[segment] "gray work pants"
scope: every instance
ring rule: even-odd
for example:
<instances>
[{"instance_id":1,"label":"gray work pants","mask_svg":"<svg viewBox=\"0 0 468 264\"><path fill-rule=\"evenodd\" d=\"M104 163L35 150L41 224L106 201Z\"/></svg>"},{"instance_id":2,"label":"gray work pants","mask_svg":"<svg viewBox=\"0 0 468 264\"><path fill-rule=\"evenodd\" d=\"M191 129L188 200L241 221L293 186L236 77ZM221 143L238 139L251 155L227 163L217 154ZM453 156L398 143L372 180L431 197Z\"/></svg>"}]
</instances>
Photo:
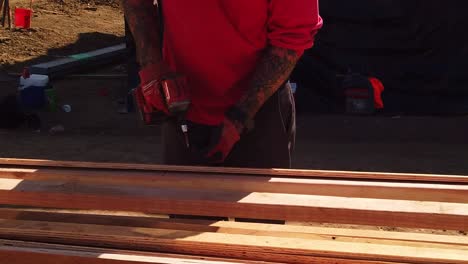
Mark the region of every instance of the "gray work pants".
<instances>
[{"instance_id":1,"label":"gray work pants","mask_svg":"<svg viewBox=\"0 0 468 264\"><path fill-rule=\"evenodd\" d=\"M255 127L247 133L242 136L240 141L236 144L224 163L219 165L226 167L263 168L291 168L291 153L294 147L296 126L295 119L295 108L293 95L289 86L284 86L277 91L264 105L257 114L255 118ZM208 166L200 159L194 157L193 153L186 148L184 137L176 120L171 119L165 122L162 127L163 142L163 163L169 165L177 165ZM189 124L189 137L191 144L201 146L206 146L209 141L210 131L213 127L203 125Z\"/></svg>"}]
</instances>

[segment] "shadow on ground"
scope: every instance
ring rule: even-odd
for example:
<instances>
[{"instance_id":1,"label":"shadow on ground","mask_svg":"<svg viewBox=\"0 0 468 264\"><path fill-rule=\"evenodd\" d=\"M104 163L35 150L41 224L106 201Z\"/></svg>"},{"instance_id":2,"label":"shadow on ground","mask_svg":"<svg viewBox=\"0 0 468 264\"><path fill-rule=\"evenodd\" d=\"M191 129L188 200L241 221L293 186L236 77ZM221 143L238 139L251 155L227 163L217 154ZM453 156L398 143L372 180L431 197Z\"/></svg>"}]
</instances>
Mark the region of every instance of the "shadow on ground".
<instances>
[{"instance_id":1,"label":"shadow on ground","mask_svg":"<svg viewBox=\"0 0 468 264\"><path fill-rule=\"evenodd\" d=\"M58 48L49 49L46 55L41 55L30 60L13 64L5 64L1 65L0 70L3 68L3 72L4 71L11 73L20 73L24 67L30 66L41 63L50 61L61 58L80 53L87 52L119 44L125 42L125 38L117 36L112 34L108 34L99 32L90 32L88 33L79 33L77 41L69 45ZM24 34L28 34L28 31L24 31L18 30Z\"/></svg>"}]
</instances>

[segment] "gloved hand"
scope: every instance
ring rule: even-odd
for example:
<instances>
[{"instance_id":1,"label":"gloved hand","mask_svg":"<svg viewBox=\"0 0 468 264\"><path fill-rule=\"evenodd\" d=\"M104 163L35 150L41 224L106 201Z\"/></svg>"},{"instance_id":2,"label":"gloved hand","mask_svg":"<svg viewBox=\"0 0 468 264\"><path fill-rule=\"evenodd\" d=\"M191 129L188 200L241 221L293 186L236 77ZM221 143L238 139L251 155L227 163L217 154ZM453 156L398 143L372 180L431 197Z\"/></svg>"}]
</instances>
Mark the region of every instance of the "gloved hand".
<instances>
[{"instance_id":1,"label":"gloved hand","mask_svg":"<svg viewBox=\"0 0 468 264\"><path fill-rule=\"evenodd\" d=\"M224 162L227 157L231 152L236 143L240 140L240 135L244 125L238 124L226 117L223 122L219 127L214 130L212 135L209 146L203 153L204 157L208 162L213 163L220 163Z\"/></svg>"},{"instance_id":2,"label":"gloved hand","mask_svg":"<svg viewBox=\"0 0 468 264\"><path fill-rule=\"evenodd\" d=\"M150 64L145 67L139 72L141 85L137 88L135 92L135 96L140 107L145 113L149 113L158 111L162 112L167 115L170 115L164 96L161 92L160 86L161 82L166 76L170 74L168 67L163 63L157 64Z\"/></svg>"}]
</instances>

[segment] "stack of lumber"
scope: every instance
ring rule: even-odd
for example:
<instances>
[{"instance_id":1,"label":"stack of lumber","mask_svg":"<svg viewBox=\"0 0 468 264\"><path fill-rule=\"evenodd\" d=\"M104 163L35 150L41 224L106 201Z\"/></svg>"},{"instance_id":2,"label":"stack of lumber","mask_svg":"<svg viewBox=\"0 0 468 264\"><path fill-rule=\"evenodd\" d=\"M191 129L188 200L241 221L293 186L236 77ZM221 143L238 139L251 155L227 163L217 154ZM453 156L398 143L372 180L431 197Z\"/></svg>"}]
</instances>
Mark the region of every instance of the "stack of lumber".
<instances>
[{"instance_id":1,"label":"stack of lumber","mask_svg":"<svg viewBox=\"0 0 468 264\"><path fill-rule=\"evenodd\" d=\"M0 159L0 232L0 263L83 263L96 264L119 263L202 264L267 263L382 264L397 263L413 264L420 263L468 263L468 176L316 171L175 167L152 165L45 161L40 160ZM171 218L163 217L170 214L213 217L285 220L287 225L229 221ZM300 225L296 222L332 223L333 227ZM404 231L383 231L377 226L402 227ZM352 228L342 224L367 225Z\"/></svg>"}]
</instances>

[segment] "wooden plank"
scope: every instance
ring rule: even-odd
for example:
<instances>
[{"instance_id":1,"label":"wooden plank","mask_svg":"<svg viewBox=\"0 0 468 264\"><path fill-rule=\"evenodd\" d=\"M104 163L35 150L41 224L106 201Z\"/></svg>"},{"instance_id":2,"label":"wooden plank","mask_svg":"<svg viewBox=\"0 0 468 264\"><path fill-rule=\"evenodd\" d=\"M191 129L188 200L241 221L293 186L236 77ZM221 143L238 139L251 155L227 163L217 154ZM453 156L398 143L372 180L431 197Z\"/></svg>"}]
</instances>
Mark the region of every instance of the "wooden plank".
<instances>
[{"instance_id":1,"label":"wooden plank","mask_svg":"<svg viewBox=\"0 0 468 264\"><path fill-rule=\"evenodd\" d=\"M305 194L350 197L373 198L405 200L452 202L457 203L468 203L468 185L458 184L411 183L373 181L339 180L303 178L288 178L257 176L240 176L225 174L213 174L201 175L200 173L147 171L95 170L55 168L51 169L45 168L34 169L16 168L0 168L0 178L42 181L70 181L95 184L138 186L179 188L190 189L223 190L230 191Z\"/></svg>"},{"instance_id":2,"label":"wooden plank","mask_svg":"<svg viewBox=\"0 0 468 264\"><path fill-rule=\"evenodd\" d=\"M7 165L35 166L44 167L92 168L97 169L113 169L134 170L155 171L178 172L220 173L239 175L259 175L289 177L330 178L334 178L384 180L410 181L425 182L454 183L468 183L468 176L464 175L449 175L427 174L399 173L365 172L332 171L316 170L299 170L277 169L256 169L234 168L204 167L171 166L147 164L115 163L82 162L74 161L35 160L29 159L0 158L0 164Z\"/></svg>"},{"instance_id":3,"label":"wooden plank","mask_svg":"<svg viewBox=\"0 0 468 264\"><path fill-rule=\"evenodd\" d=\"M279 260L275 257L281 256L290 260L285 262L295 261L297 256L335 258L362 260L413 263L426 263L456 264L468 262L468 246L463 249L445 249L426 247L383 245L364 243L316 240L312 239L274 237L187 231L149 228L119 227L114 227L94 225L83 225L26 221L20 221L2 220L0 224L0 237L6 239L16 239L30 241L103 247L110 247L118 249L170 252L232 258L244 258L246 253L251 254L247 259L257 260L284 261L285 259Z\"/></svg>"},{"instance_id":4,"label":"wooden plank","mask_svg":"<svg viewBox=\"0 0 468 264\"><path fill-rule=\"evenodd\" d=\"M171 254L130 251L83 247L72 246L9 240L0 240L0 259L2 259L2 263L27 264L89 264L134 264L141 263L164 264L237 264L241 263L254 264L275 264L268 262L259 262L255 261L226 259Z\"/></svg>"},{"instance_id":5,"label":"wooden plank","mask_svg":"<svg viewBox=\"0 0 468 264\"><path fill-rule=\"evenodd\" d=\"M465 249L468 245L468 236L439 235L419 233L376 231L359 229L329 228L304 226L278 225L249 223L222 221L185 220L177 219L166 219L147 217L137 217L96 214L64 212L56 210L13 209L3 208L0 211L0 218L8 220L19 220L53 222L117 226L155 228L177 230L204 232L209 232L263 236L289 237L292 238L310 238L318 240L323 240L349 242L375 243L380 244L413 245L441 248L454 248L460 246Z\"/></svg>"},{"instance_id":6,"label":"wooden plank","mask_svg":"<svg viewBox=\"0 0 468 264\"><path fill-rule=\"evenodd\" d=\"M0 258L3 260L13 260L7 263L23 264L65 264L128 264L147 263L170 264L230 264L234 263L253 264L280 264L276 262L256 261L242 259L242 260L211 258L213 257L186 255L179 255L163 253L152 253L137 251L119 250L60 245L21 241L9 240L0 240ZM301 264L305 263L324 264L407 264L403 263L359 260L331 258L301 256L297 256L296 260L288 263L294 263ZM286 259L283 255L277 258ZM99 255L97 259L92 257Z\"/></svg>"},{"instance_id":7,"label":"wooden plank","mask_svg":"<svg viewBox=\"0 0 468 264\"><path fill-rule=\"evenodd\" d=\"M126 44L120 44L88 52L73 55L53 61L42 63L30 66L30 70L31 74L38 74L47 75L51 78L56 78L61 77L72 72L78 71L84 68L95 67L106 64L110 62L122 59L126 54Z\"/></svg>"},{"instance_id":8,"label":"wooden plank","mask_svg":"<svg viewBox=\"0 0 468 264\"><path fill-rule=\"evenodd\" d=\"M468 230L468 204L463 203L423 202L418 201L354 198L327 196L252 192L248 193L238 192L213 191L207 192L203 190L198 191L163 188L152 188L117 186L103 186L85 185L74 182L39 182L9 179L0 179L0 204L18 205L53 208L86 209L128 211L168 214L178 214L208 216L219 216L262 219L276 219L294 221L326 222L367 225L409 227L439 229Z\"/></svg>"},{"instance_id":9,"label":"wooden plank","mask_svg":"<svg viewBox=\"0 0 468 264\"><path fill-rule=\"evenodd\" d=\"M188 259L168 258L164 258L141 256L135 255L113 254L94 255L93 253L81 252L44 249L26 249L22 247L0 247L0 257L4 263L27 264L91 264L127 264L146 263L169 264L181 264L189 262L195 264L227 264L240 263L242 262L212 261L200 261Z\"/></svg>"}]
</instances>

